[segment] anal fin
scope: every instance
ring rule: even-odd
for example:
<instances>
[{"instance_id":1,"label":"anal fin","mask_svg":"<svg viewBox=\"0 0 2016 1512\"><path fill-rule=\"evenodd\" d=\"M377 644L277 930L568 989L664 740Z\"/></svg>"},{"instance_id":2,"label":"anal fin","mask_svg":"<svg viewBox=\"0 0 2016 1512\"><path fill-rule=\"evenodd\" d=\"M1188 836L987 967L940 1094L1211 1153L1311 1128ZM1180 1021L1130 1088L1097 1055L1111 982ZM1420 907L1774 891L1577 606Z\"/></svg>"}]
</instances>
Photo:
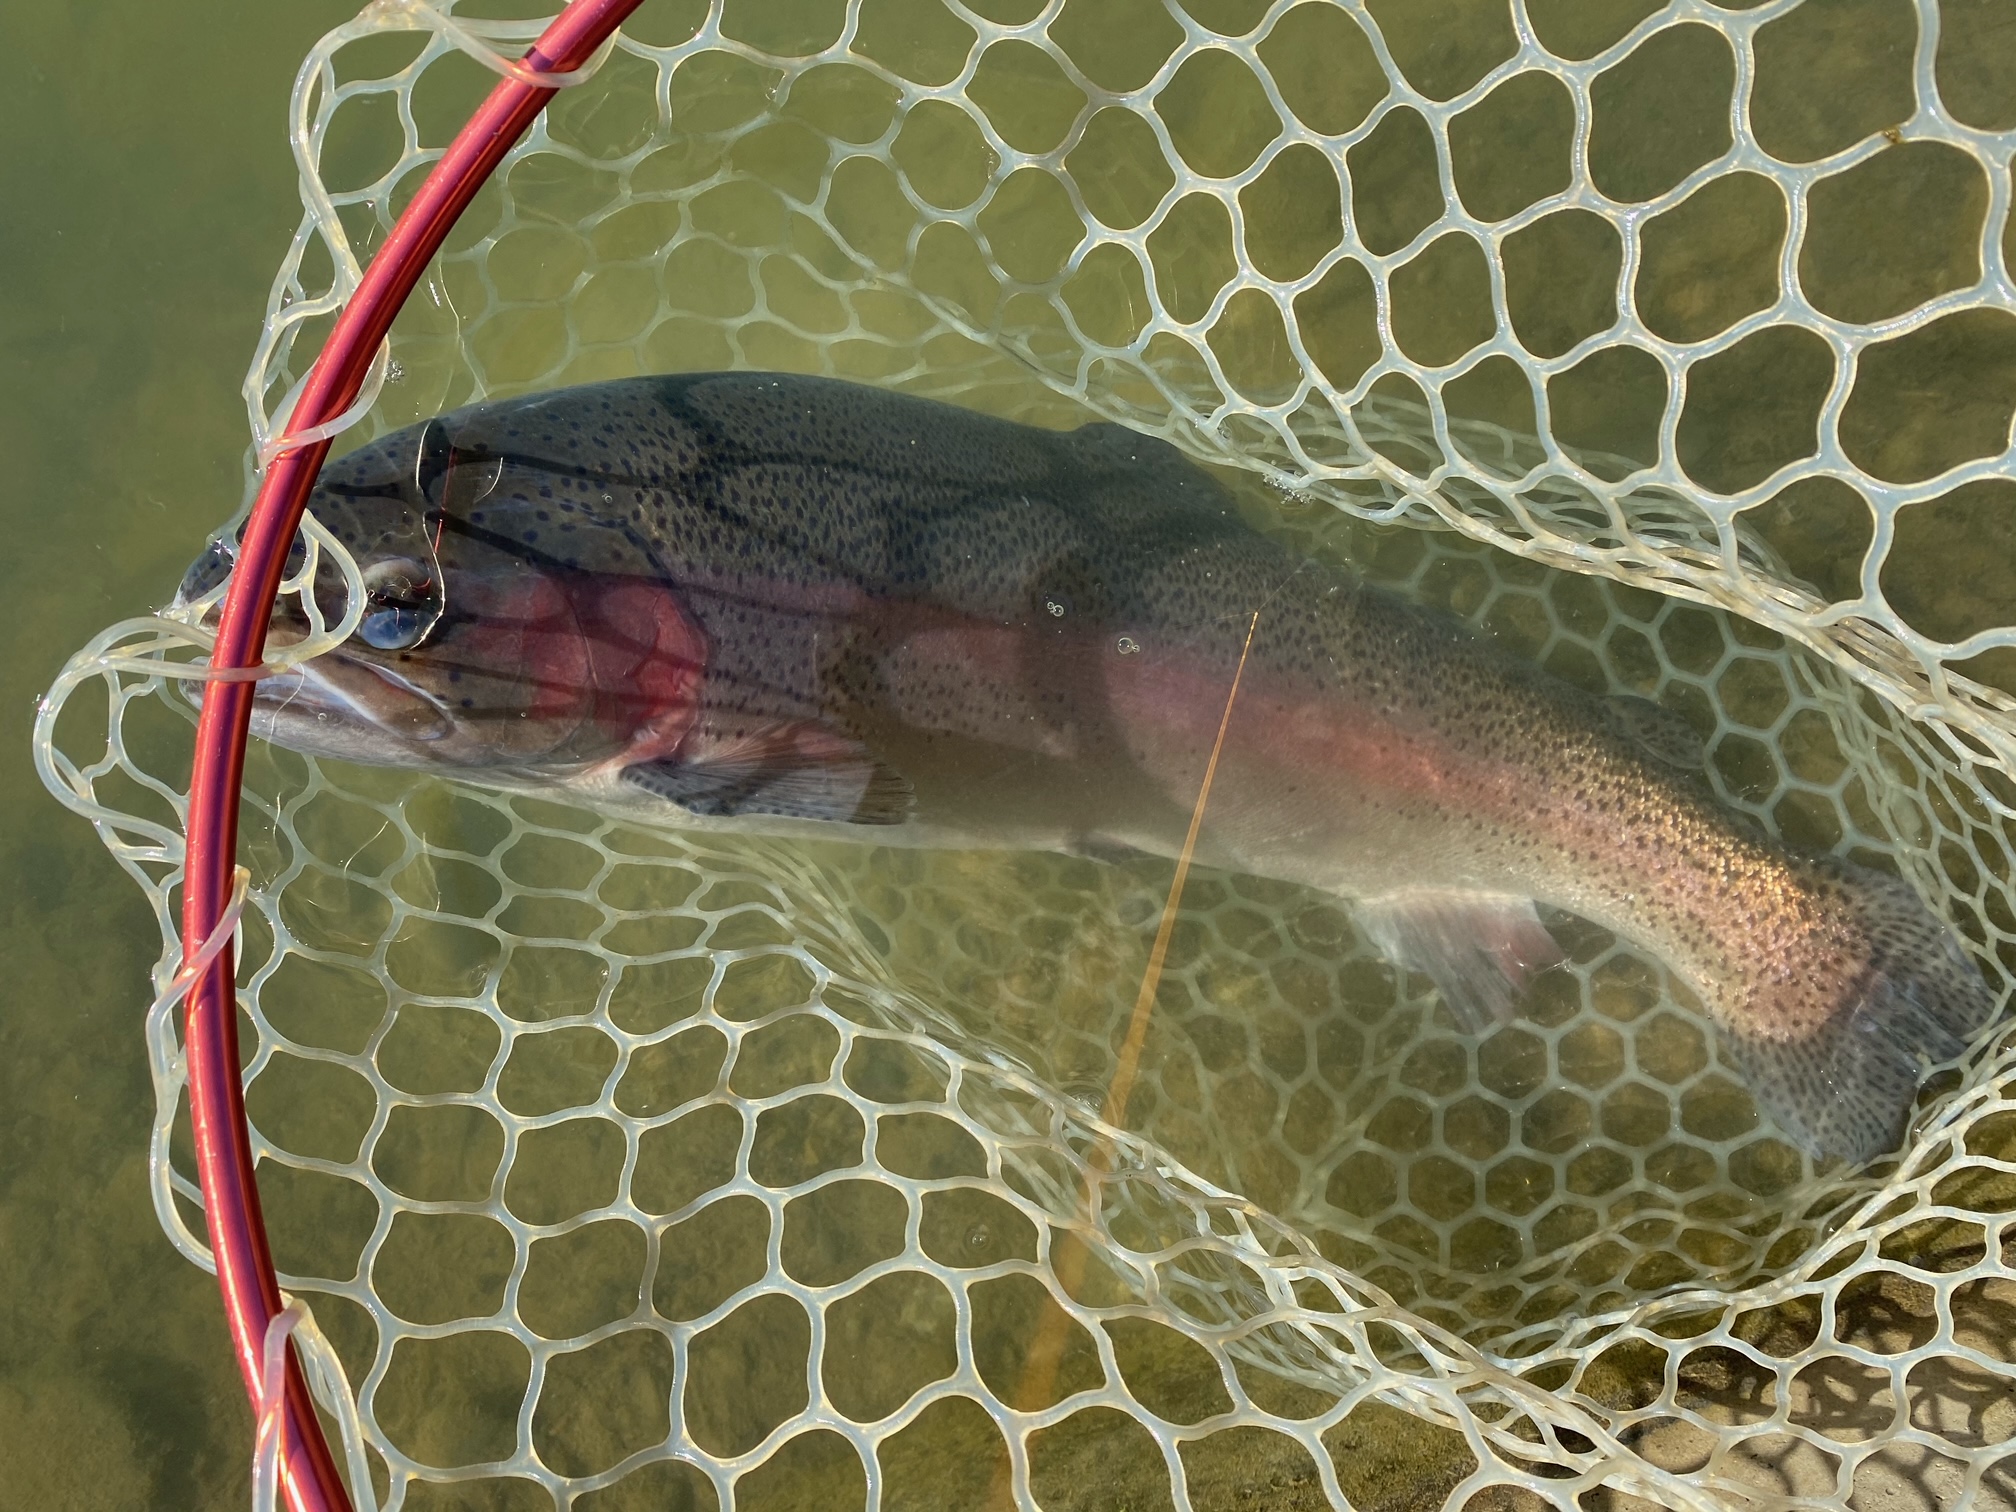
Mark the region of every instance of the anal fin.
<instances>
[{"instance_id":1,"label":"anal fin","mask_svg":"<svg viewBox=\"0 0 2016 1512\"><path fill-rule=\"evenodd\" d=\"M620 779L703 817L720 818L762 814L837 823L888 825L904 822L915 802L909 781L876 759L865 746L816 725L782 724L726 737L689 741L676 756L625 765Z\"/></svg>"},{"instance_id":2,"label":"anal fin","mask_svg":"<svg viewBox=\"0 0 2016 1512\"><path fill-rule=\"evenodd\" d=\"M1478 1034L1514 1016L1518 997L1531 977L1565 959L1563 950L1540 922L1531 899L1503 895L1421 889L1354 901L1354 912L1361 929L1388 959L1434 979L1460 1029Z\"/></svg>"}]
</instances>

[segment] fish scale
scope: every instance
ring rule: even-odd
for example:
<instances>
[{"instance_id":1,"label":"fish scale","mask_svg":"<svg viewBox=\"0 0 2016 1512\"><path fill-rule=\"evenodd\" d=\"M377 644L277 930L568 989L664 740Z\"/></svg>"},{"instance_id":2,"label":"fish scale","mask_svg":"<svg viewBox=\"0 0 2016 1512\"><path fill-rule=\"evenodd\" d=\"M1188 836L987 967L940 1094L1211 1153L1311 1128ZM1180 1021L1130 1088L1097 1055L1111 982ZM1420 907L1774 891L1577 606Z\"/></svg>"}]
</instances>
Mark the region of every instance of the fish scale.
<instances>
[{"instance_id":1,"label":"fish scale","mask_svg":"<svg viewBox=\"0 0 2016 1512\"><path fill-rule=\"evenodd\" d=\"M1813 1152L1863 1160L1895 1144L1926 1065L1958 1055L1994 1004L1947 928L1902 882L1832 858L1779 848L1713 799L1656 711L1594 696L1500 653L1450 620L1289 552L1242 522L1225 492L1166 444L1106 423L1052 433L829 379L703 373L607 383L474 407L382 439L325 468L312 507L384 590L382 633L261 685L255 729L285 745L350 759L445 768L482 783L569 792L586 803L688 826L902 845L1179 853L1242 654L1245 668L1195 852L1199 862L1317 888L1354 902L1365 933L1397 962L1434 977L1459 1024L1478 1032L1515 1012L1528 978L1561 959L1535 904L1579 915L1648 947L1696 990L1779 1125Z\"/></svg>"}]
</instances>

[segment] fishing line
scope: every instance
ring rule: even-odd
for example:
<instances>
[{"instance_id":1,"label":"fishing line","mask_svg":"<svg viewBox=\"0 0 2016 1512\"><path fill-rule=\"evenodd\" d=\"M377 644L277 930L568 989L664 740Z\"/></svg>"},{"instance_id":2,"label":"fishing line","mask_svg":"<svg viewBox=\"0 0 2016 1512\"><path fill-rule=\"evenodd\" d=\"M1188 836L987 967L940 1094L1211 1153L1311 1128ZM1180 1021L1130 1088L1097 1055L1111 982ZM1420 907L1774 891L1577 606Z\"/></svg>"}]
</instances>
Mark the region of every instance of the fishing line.
<instances>
[{"instance_id":1,"label":"fishing line","mask_svg":"<svg viewBox=\"0 0 2016 1512\"><path fill-rule=\"evenodd\" d=\"M1106 1122L1117 1127L1122 1121L1130 1097L1150 1013L1159 985L1188 873L1261 610L1257 607L1252 614L1217 732L1176 867L1102 1115Z\"/></svg>"},{"instance_id":2,"label":"fishing line","mask_svg":"<svg viewBox=\"0 0 2016 1512\"><path fill-rule=\"evenodd\" d=\"M1107 1127L1120 1127L1130 1100L1151 1011L1156 998L1193 856L1263 605L1252 612L1245 637L1164 906L1101 1115ZM1018 1400L1046 1399L1051 1392L1070 1321L1061 1309L1049 1310L1026 1355ZM1066 1233L1053 1242L1052 1267L1063 1292L1074 1296L1083 1276L1088 1250ZM1085 1202L1088 1215L1095 1201L1094 1181L1110 1169L1113 1147L1103 1139L1089 1152Z\"/></svg>"}]
</instances>

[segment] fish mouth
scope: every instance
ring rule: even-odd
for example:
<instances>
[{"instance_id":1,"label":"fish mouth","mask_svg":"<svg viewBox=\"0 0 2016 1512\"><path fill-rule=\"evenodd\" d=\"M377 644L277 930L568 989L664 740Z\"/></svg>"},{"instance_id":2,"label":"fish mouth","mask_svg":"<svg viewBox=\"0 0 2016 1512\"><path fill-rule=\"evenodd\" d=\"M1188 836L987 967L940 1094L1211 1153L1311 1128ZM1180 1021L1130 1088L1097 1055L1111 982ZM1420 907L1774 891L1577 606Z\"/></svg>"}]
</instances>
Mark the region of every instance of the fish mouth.
<instances>
[{"instance_id":1,"label":"fish mouth","mask_svg":"<svg viewBox=\"0 0 2016 1512\"><path fill-rule=\"evenodd\" d=\"M255 687L250 732L257 737L297 751L372 764L431 765L454 759L442 748L456 730L456 721L439 699L390 668L346 653L340 648L260 680Z\"/></svg>"},{"instance_id":2,"label":"fish mouth","mask_svg":"<svg viewBox=\"0 0 2016 1512\"><path fill-rule=\"evenodd\" d=\"M441 700L410 679L376 661L354 654L348 642L255 681L249 732L253 737L307 754L377 765L435 765L456 759L442 748L458 730L458 722ZM300 643L307 635L306 628L277 614L268 627L266 656ZM189 579L170 604L170 612L190 607ZM214 632L222 615L220 604L201 616L201 626ZM205 685L198 680L187 691L192 702L200 709ZM191 577L206 564L200 559Z\"/></svg>"}]
</instances>

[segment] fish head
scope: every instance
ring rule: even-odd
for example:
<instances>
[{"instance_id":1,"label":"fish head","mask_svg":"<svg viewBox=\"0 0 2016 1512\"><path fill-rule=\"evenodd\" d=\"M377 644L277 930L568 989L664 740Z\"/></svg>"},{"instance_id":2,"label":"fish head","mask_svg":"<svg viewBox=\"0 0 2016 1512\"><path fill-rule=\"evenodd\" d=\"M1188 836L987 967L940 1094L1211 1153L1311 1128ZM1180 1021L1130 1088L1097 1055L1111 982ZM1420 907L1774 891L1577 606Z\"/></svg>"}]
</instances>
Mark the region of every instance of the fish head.
<instances>
[{"instance_id":1,"label":"fish head","mask_svg":"<svg viewBox=\"0 0 2016 1512\"><path fill-rule=\"evenodd\" d=\"M356 629L340 646L257 684L251 732L302 752L380 765L518 770L550 777L662 755L674 747L695 715L704 654L702 635L648 549L603 512L554 495L552 464L503 450L477 410L388 436L326 466L308 508L351 555L361 572L365 602ZM214 540L188 571L177 600L195 603L222 581L235 559L235 541ZM339 619L347 606L344 576L325 553L310 589L326 623ZM311 630L300 602L288 596L275 610L268 647L299 643ZM306 561L306 545L296 538L289 571Z\"/></svg>"}]
</instances>

